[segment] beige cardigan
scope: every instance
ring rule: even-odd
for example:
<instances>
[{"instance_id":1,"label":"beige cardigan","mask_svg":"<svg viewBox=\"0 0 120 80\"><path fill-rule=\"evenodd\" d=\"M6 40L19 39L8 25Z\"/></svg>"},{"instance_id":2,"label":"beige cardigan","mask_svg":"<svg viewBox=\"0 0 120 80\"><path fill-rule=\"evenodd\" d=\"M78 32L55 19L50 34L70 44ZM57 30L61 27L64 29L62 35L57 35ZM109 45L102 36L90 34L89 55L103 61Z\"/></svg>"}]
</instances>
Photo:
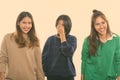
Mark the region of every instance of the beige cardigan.
<instances>
[{"instance_id":1,"label":"beige cardigan","mask_svg":"<svg viewBox=\"0 0 120 80\"><path fill-rule=\"evenodd\" d=\"M10 33L5 36L1 45L0 58L0 72L6 72L6 64L8 64L8 74L6 76L6 80L44 80L44 75L42 67L41 54L40 47L28 48L26 47L22 48L18 48L18 46L15 41L13 36L12 38L11 35L12 37L12 33Z\"/></svg>"}]
</instances>

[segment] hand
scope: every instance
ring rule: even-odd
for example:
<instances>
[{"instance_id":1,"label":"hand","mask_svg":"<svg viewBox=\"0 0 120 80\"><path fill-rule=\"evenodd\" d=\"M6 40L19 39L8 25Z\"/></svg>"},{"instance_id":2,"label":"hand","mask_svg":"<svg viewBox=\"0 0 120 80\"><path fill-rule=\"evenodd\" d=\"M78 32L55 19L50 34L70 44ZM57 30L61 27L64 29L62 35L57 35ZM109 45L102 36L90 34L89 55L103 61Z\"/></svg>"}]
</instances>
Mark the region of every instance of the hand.
<instances>
[{"instance_id":1,"label":"hand","mask_svg":"<svg viewBox=\"0 0 120 80\"><path fill-rule=\"evenodd\" d=\"M61 42L62 42L66 41L65 30L64 31L64 26L60 25L58 25L57 28L58 33L61 40Z\"/></svg>"},{"instance_id":2,"label":"hand","mask_svg":"<svg viewBox=\"0 0 120 80\"><path fill-rule=\"evenodd\" d=\"M5 73L4 72L0 72L0 80L5 80Z\"/></svg>"},{"instance_id":3,"label":"hand","mask_svg":"<svg viewBox=\"0 0 120 80\"><path fill-rule=\"evenodd\" d=\"M118 75L117 80L120 80L120 76L119 77Z\"/></svg>"},{"instance_id":4,"label":"hand","mask_svg":"<svg viewBox=\"0 0 120 80\"><path fill-rule=\"evenodd\" d=\"M57 26L57 31L59 35L61 35L65 34L64 26L60 25Z\"/></svg>"}]
</instances>

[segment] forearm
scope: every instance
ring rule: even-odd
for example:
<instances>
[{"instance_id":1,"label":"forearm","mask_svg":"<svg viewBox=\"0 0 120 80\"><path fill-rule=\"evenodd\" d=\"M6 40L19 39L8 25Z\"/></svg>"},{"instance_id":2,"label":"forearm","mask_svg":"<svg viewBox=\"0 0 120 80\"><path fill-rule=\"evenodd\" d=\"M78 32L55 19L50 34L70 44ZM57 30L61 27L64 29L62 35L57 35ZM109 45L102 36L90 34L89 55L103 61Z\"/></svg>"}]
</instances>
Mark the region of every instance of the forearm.
<instances>
[{"instance_id":1,"label":"forearm","mask_svg":"<svg viewBox=\"0 0 120 80\"><path fill-rule=\"evenodd\" d=\"M0 80L5 80L5 73L4 72L0 72Z\"/></svg>"},{"instance_id":2,"label":"forearm","mask_svg":"<svg viewBox=\"0 0 120 80\"><path fill-rule=\"evenodd\" d=\"M63 34L60 34L61 43L66 41L65 33L61 33Z\"/></svg>"},{"instance_id":3,"label":"forearm","mask_svg":"<svg viewBox=\"0 0 120 80\"><path fill-rule=\"evenodd\" d=\"M42 56L40 50L40 48L38 46L36 49L35 56L37 65L36 63L37 66L36 71L37 76L37 80L44 80L44 74L42 66Z\"/></svg>"},{"instance_id":4,"label":"forearm","mask_svg":"<svg viewBox=\"0 0 120 80\"><path fill-rule=\"evenodd\" d=\"M81 80L84 80L84 77L82 73L81 76Z\"/></svg>"},{"instance_id":5,"label":"forearm","mask_svg":"<svg viewBox=\"0 0 120 80\"><path fill-rule=\"evenodd\" d=\"M42 64L38 63L36 72L37 76L37 80L45 80L45 76L43 71Z\"/></svg>"}]
</instances>

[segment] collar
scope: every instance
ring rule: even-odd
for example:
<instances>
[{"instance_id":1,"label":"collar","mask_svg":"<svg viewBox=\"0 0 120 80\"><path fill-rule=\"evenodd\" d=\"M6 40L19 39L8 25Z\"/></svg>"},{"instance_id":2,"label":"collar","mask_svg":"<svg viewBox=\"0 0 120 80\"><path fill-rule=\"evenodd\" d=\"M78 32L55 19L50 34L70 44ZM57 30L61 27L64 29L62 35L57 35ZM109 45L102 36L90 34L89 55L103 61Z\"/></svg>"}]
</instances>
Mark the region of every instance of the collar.
<instances>
[{"instance_id":1,"label":"collar","mask_svg":"<svg viewBox=\"0 0 120 80\"><path fill-rule=\"evenodd\" d=\"M111 40L115 37L116 37L118 36L114 33L111 33L111 37L108 38L107 41L110 40ZM98 40L98 37L95 38Z\"/></svg>"},{"instance_id":2,"label":"collar","mask_svg":"<svg viewBox=\"0 0 120 80\"><path fill-rule=\"evenodd\" d=\"M110 37L106 40L111 40L115 37L118 37L113 33L112 32L111 37Z\"/></svg>"}]
</instances>

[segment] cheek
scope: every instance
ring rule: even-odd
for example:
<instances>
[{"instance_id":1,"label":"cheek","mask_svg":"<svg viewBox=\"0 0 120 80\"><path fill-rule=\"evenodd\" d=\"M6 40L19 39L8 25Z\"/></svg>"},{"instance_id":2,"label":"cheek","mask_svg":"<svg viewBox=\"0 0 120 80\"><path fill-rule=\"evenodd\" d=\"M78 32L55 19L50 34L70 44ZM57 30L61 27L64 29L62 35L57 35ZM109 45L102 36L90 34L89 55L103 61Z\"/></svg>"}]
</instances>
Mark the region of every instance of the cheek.
<instances>
[{"instance_id":1,"label":"cheek","mask_svg":"<svg viewBox=\"0 0 120 80\"><path fill-rule=\"evenodd\" d=\"M24 27L21 25L19 25L20 29L22 29Z\"/></svg>"},{"instance_id":2,"label":"cheek","mask_svg":"<svg viewBox=\"0 0 120 80\"><path fill-rule=\"evenodd\" d=\"M19 24L20 28L22 28L26 25L23 24Z\"/></svg>"},{"instance_id":3,"label":"cheek","mask_svg":"<svg viewBox=\"0 0 120 80\"><path fill-rule=\"evenodd\" d=\"M27 28L29 29L29 31L33 28L31 27Z\"/></svg>"},{"instance_id":4,"label":"cheek","mask_svg":"<svg viewBox=\"0 0 120 80\"><path fill-rule=\"evenodd\" d=\"M107 30L108 25L107 27L107 24L104 25Z\"/></svg>"},{"instance_id":5,"label":"cheek","mask_svg":"<svg viewBox=\"0 0 120 80\"><path fill-rule=\"evenodd\" d=\"M31 29L32 28L32 24L29 28Z\"/></svg>"},{"instance_id":6,"label":"cheek","mask_svg":"<svg viewBox=\"0 0 120 80\"><path fill-rule=\"evenodd\" d=\"M96 32L98 30L98 26L95 26L94 30L95 28Z\"/></svg>"}]
</instances>

